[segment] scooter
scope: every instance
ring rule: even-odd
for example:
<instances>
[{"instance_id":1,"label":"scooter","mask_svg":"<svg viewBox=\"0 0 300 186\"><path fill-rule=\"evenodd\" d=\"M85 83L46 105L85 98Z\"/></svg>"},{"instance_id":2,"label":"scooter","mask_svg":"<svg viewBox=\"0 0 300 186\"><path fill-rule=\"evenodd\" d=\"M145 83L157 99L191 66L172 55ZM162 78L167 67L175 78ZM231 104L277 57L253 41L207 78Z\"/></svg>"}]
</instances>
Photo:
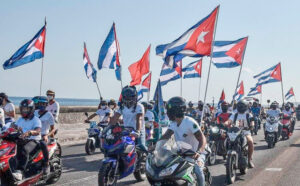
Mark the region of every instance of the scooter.
<instances>
[{"instance_id":1,"label":"scooter","mask_svg":"<svg viewBox=\"0 0 300 186\"><path fill-rule=\"evenodd\" d=\"M23 186L39 184L53 184L57 182L61 177L62 169L61 160L59 156L58 147L56 141L52 140L48 143L50 174L46 175L43 174L43 154L40 148L37 148L31 155L26 169L24 173L24 180L18 181L13 177L12 172L16 171L17 161L17 142L21 142L25 140L21 138L22 132L17 130L13 128L9 128L0 133L0 173L0 185L4 185Z\"/></svg>"},{"instance_id":2,"label":"scooter","mask_svg":"<svg viewBox=\"0 0 300 186\"><path fill-rule=\"evenodd\" d=\"M291 130L291 122L290 118L291 120L290 116L289 116L285 114L284 114L282 119L281 122L283 126L282 129L281 134L282 140L285 140L290 139L288 138L292 135Z\"/></svg>"},{"instance_id":3,"label":"scooter","mask_svg":"<svg viewBox=\"0 0 300 186\"><path fill-rule=\"evenodd\" d=\"M268 148L273 148L277 142L278 140L278 131L279 123L279 119L272 116L267 118L267 121L265 125L265 135L266 141L268 145Z\"/></svg>"}]
</instances>

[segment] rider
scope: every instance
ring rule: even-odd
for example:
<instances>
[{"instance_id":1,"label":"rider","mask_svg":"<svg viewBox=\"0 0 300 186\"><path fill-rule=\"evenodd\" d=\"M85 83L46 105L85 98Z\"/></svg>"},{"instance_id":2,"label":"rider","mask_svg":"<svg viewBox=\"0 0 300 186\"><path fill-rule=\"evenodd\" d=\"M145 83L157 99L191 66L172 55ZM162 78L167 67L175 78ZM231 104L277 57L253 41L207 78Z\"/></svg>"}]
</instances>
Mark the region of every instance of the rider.
<instances>
[{"instance_id":1,"label":"rider","mask_svg":"<svg viewBox=\"0 0 300 186\"><path fill-rule=\"evenodd\" d=\"M113 114L115 112L117 108L117 104L115 100L114 99L110 99L108 103L108 107L112 110Z\"/></svg>"},{"instance_id":2,"label":"rider","mask_svg":"<svg viewBox=\"0 0 300 186\"><path fill-rule=\"evenodd\" d=\"M42 96L36 96L38 97L34 97L33 100L34 101L36 110L35 109L34 115L40 119L42 124L41 132L42 140L40 144L41 144L41 148L43 153L45 166L43 166L44 170L43 170L45 174L48 174L50 172L49 161L49 153L47 147L48 139L49 135L51 137L53 137L55 132L55 126L54 128L55 121L53 116L50 112L46 110L46 108L48 105L48 100L46 97Z\"/></svg>"},{"instance_id":3,"label":"rider","mask_svg":"<svg viewBox=\"0 0 300 186\"><path fill-rule=\"evenodd\" d=\"M204 103L201 101L199 101L198 104L198 109L196 111L196 115L198 120L200 121L202 117L202 113L203 115L204 113L203 118L207 116L209 113L209 111L207 107L204 107Z\"/></svg>"},{"instance_id":4,"label":"rider","mask_svg":"<svg viewBox=\"0 0 300 186\"><path fill-rule=\"evenodd\" d=\"M191 100L188 104L187 112L187 116L188 115L192 117L195 117L196 113L194 107L193 107L194 105Z\"/></svg>"},{"instance_id":5,"label":"rider","mask_svg":"<svg viewBox=\"0 0 300 186\"><path fill-rule=\"evenodd\" d=\"M26 139L25 143L24 145L24 141L17 145L17 153L18 165L17 170L13 171L13 176L18 180L22 180L23 174L23 173L26 169L27 164L29 160L29 155L36 149L38 145L37 141L41 140L41 129L42 127L40 119L38 117L34 116L34 111L35 109L33 101L28 99L26 99L21 102L19 107L20 111L22 117L19 118L16 122L17 123L12 123L11 127L13 127L22 130L23 134L19 137Z\"/></svg>"},{"instance_id":6,"label":"rider","mask_svg":"<svg viewBox=\"0 0 300 186\"><path fill-rule=\"evenodd\" d=\"M153 133L154 124L153 126L154 120L154 116L153 112L152 112L148 109L149 105L150 104L146 102L142 102L142 104L144 107L145 116L144 117L145 123L145 127L150 129L150 134L148 134L146 135L147 141L150 137L151 139L151 133Z\"/></svg>"},{"instance_id":7,"label":"rider","mask_svg":"<svg viewBox=\"0 0 300 186\"><path fill-rule=\"evenodd\" d=\"M186 110L186 100L181 97L173 97L168 101L167 106L167 114L171 122L166 132L162 137L161 140L167 140L171 138L174 133L175 141L182 141L187 143L191 145L193 149L193 151L197 152L194 157L196 161L195 168L195 173L197 177L197 182L199 186L205 186L205 180L203 172L203 168L205 161L205 155L202 153L205 151L206 139L203 134L198 123L192 118L188 116L185 116Z\"/></svg>"},{"instance_id":8,"label":"rider","mask_svg":"<svg viewBox=\"0 0 300 186\"><path fill-rule=\"evenodd\" d=\"M282 114L281 110L278 108L279 106L278 102L275 101L271 103L270 108L269 110L268 108L266 115L267 113L267 117L268 117L272 116L276 118L280 118ZM279 121L278 130L278 136L281 136L282 127L283 127L281 123ZM266 132L265 134L265 139L266 137Z\"/></svg>"},{"instance_id":9,"label":"rider","mask_svg":"<svg viewBox=\"0 0 300 186\"><path fill-rule=\"evenodd\" d=\"M248 127L250 128L254 126L254 122L251 114L246 112L248 108L247 104L242 100L240 100L237 104L237 113L232 114L227 122L228 122L228 124L232 126L236 126L242 129ZM244 135L246 136L248 145L248 164L249 168L254 168L254 165L252 161L252 157L254 149L253 140L251 135L250 130L244 130Z\"/></svg>"},{"instance_id":10,"label":"rider","mask_svg":"<svg viewBox=\"0 0 300 186\"><path fill-rule=\"evenodd\" d=\"M225 100L223 103L222 101L221 107L222 113L218 114L217 119L217 124L223 124L228 121L229 117L230 119L231 114L232 113L228 112L229 105Z\"/></svg>"},{"instance_id":11,"label":"rider","mask_svg":"<svg viewBox=\"0 0 300 186\"><path fill-rule=\"evenodd\" d=\"M123 122L125 127L131 127L135 130L134 132L137 137L138 137L137 142L137 143L141 149L145 151L146 150L145 141L145 137L144 110L143 105L137 101L137 91L135 87L133 86L125 86L122 90L122 94L121 92L122 98L120 104L120 108L116 111L115 115L111 118L110 123L112 125L116 125L114 124L118 123L120 117L123 116Z\"/></svg>"},{"instance_id":12,"label":"rider","mask_svg":"<svg viewBox=\"0 0 300 186\"><path fill-rule=\"evenodd\" d=\"M285 104L283 111L282 110L283 115L286 115L290 118L291 122L291 133L293 133L294 129L295 121L294 123L293 118L295 114L291 107L290 103L286 103L288 104Z\"/></svg>"},{"instance_id":13,"label":"rider","mask_svg":"<svg viewBox=\"0 0 300 186\"><path fill-rule=\"evenodd\" d=\"M14 118L16 117L15 108L14 104L9 100L7 95L4 93L0 93L0 98L2 98L2 104L1 102L0 107L2 107L4 111L5 118L5 122L6 124L11 122L15 121Z\"/></svg>"},{"instance_id":14,"label":"rider","mask_svg":"<svg viewBox=\"0 0 300 186\"><path fill-rule=\"evenodd\" d=\"M251 106L250 111L254 117L256 117L259 127L260 128L261 123L259 117L260 119L261 109L256 101L254 101L252 107Z\"/></svg>"},{"instance_id":15,"label":"rider","mask_svg":"<svg viewBox=\"0 0 300 186\"><path fill-rule=\"evenodd\" d=\"M58 122L58 118L60 109L59 103L55 100L55 92L51 90L48 90L46 93L49 103L46 109L48 111L52 114L54 118L56 123Z\"/></svg>"},{"instance_id":16,"label":"rider","mask_svg":"<svg viewBox=\"0 0 300 186\"><path fill-rule=\"evenodd\" d=\"M91 119L92 119L96 116L98 115L100 120L99 119L101 125L102 124L108 124L110 120L110 119L112 116L112 111L108 105L107 101L103 100L101 100L100 105L99 103L98 109L95 113L88 117L85 121L87 123L89 123Z\"/></svg>"}]
</instances>

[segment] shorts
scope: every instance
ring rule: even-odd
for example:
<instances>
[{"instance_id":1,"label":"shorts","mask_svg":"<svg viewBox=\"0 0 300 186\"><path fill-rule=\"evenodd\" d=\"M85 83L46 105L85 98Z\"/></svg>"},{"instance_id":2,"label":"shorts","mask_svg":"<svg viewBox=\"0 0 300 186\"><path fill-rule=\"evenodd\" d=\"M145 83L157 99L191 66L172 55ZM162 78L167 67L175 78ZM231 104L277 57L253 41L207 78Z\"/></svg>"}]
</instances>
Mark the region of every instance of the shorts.
<instances>
[{"instance_id":1,"label":"shorts","mask_svg":"<svg viewBox=\"0 0 300 186\"><path fill-rule=\"evenodd\" d=\"M250 135L251 137L251 131L249 130L243 130L243 135L248 136Z\"/></svg>"}]
</instances>

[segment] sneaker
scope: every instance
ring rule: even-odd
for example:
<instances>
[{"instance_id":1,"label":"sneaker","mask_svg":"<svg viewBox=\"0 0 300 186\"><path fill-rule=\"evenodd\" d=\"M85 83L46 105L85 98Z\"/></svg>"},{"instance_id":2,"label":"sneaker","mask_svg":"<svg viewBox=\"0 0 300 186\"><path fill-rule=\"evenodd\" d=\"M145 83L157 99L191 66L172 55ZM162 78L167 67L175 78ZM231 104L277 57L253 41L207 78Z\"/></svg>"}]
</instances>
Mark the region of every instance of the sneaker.
<instances>
[{"instance_id":1,"label":"sneaker","mask_svg":"<svg viewBox=\"0 0 300 186\"><path fill-rule=\"evenodd\" d=\"M45 166L44 168L43 166L43 171L44 175L48 175L50 172L50 166Z\"/></svg>"},{"instance_id":2,"label":"sneaker","mask_svg":"<svg viewBox=\"0 0 300 186\"><path fill-rule=\"evenodd\" d=\"M21 181L23 179L23 175L21 171L20 170L16 170L16 171L12 173L13 177L18 181Z\"/></svg>"},{"instance_id":3,"label":"sneaker","mask_svg":"<svg viewBox=\"0 0 300 186\"><path fill-rule=\"evenodd\" d=\"M250 168L254 168L255 167L252 161L250 160L248 163L248 167Z\"/></svg>"}]
</instances>

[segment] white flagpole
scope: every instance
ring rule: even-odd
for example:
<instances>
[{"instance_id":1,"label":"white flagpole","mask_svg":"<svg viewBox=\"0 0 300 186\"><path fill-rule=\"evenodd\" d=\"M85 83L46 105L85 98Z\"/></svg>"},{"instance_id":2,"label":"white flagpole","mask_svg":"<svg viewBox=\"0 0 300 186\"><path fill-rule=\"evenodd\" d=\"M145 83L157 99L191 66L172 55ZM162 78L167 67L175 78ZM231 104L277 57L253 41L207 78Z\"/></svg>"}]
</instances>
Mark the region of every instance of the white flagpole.
<instances>
[{"instance_id":1,"label":"white flagpole","mask_svg":"<svg viewBox=\"0 0 300 186\"><path fill-rule=\"evenodd\" d=\"M212 62L213 48L214 45L216 32L217 24L218 17L220 5L219 4L216 17L215 24L213 39L211 47L210 60L210 62L208 71L208 75L207 79L205 92L204 97L204 102L203 100L204 104L203 111L204 111L206 103L206 99L208 86L210 74L211 66ZM204 113L203 115L202 113L201 118L201 122L203 119Z\"/></svg>"},{"instance_id":2,"label":"white flagpole","mask_svg":"<svg viewBox=\"0 0 300 186\"><path fill-rule=\"evenodd\" d=\"M284 97L283 84L283 80L282 76L283 78L282 73L281 62L279 62L280 66L281 78L281 84L282 96L283 106L285 102Z\"/></svg>"},{"instance_id":3,"label":"white flagpole","mask_svg":"<svg viewBox=\"0 0 300 186\"><path fill-rule=\"evenodd\" d=\"M96 83L98 92L100 97L100 101L102 101L103 98L102 97L99 86L97 80L94 82Z\"/></svg>"},{"instance_id":4,"label":"white flagpole","mask_svg":"<svg viewBox=\"0 0 300 186\"><path fill-rule=\"evenodd\" d=\"M201 80L202 78L200 76L199 81L198 94L198 101L200 101L201 87Z\"/></svg>"},{"instance_id":5,"label":"white flagpole","mask_svg":"<svg viewBox=\"0 0 300 186\"><path fill-rule=\"evenodd\" d=\"M44 57L43 55L41 67L41 71L40 86L40 90L39 94L41 97L42 93L41 95L42 92L42 88L43 78L43 71L44 61ZM46 16L45 18L45 30L46 28L47 23L46 20ZM45 45L46 41L44 44L44 49L45 49ZM45 39L46 37L46 31L45 33ZM45 50L44 51L45 54Z\"/></svg>"}]
</instances>

